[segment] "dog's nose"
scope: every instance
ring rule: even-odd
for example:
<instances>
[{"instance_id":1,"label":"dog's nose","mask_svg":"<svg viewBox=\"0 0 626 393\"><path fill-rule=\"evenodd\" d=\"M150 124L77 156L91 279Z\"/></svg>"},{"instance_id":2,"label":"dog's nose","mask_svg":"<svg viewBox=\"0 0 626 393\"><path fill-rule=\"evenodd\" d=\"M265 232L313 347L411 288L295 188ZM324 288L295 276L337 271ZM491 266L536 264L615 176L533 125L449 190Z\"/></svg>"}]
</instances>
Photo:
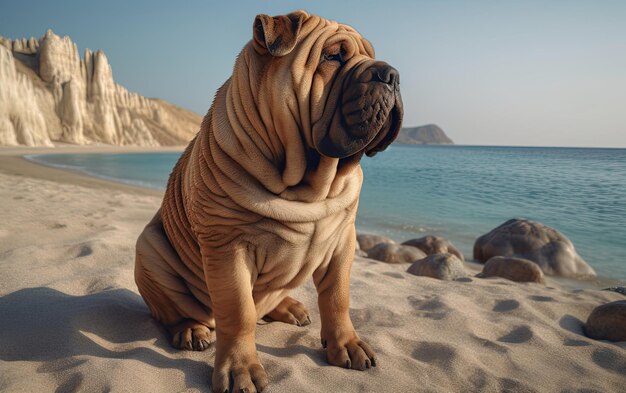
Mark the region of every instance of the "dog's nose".
<instances>
[{"instance_id":1,"label":"dog's nose","mask_svg":"<svg viewBox=\"0 0 626 393\"><path fill-rule=\"evenodd\" d=\"M394 68L387 64L383 64L375 66L374 79L381 82L392 85L399 83L399 75L398 71Z\"/></svg>"}]
</instances>

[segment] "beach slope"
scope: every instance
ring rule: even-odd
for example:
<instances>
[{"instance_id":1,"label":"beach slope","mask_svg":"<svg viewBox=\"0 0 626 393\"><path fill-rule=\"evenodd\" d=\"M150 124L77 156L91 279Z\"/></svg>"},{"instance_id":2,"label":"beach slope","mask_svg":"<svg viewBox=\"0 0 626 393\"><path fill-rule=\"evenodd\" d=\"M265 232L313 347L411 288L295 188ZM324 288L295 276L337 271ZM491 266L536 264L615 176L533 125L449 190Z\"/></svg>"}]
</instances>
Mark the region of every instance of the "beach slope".
<instances>
[{"instance_id":1,"label":"beach slope","mask_svg":"<svg viewBox=\"0 0 626 393\"><path fill-rule=\"evenodd\" d=\"M0 356L0 391L121 391L144 392L209 391L215 349L201 353L177 351L170 347L165 331L152 319L133 282L135 239L160 205L160 193L87 178L80 175L40 167L14 156L0 159ZM565 290L549 279L547 285L514 283L506 280L470 278L449 282L406 274L407 265L390 265L358 257L354 263L351 284L351 317L359 333L376 350L378 367L362 372L328 366L319 339L320 326L315 290L310 283L293 293L311 310L313 323L306 327L260 322L257 328L257 349L271 381L269 392L376 392L558 391L622 391L626 383L626 342L612 343L585 338L581 326L593 308L606 302L625 299L621 294L596 290Z\"/></svg>"}]
</instances>

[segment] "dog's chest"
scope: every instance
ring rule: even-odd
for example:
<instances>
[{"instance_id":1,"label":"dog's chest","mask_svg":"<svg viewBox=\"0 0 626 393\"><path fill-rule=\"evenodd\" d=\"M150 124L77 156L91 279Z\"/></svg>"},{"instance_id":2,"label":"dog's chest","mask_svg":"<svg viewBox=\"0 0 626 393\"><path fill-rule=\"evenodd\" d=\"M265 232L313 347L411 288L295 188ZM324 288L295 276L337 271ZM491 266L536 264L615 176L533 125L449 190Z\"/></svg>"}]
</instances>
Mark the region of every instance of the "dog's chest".
<instances>
[{"instance_id":1,"label":"dog's chest","mask_svg":"<svg viewBox=\"0 0 626 393\"><path fill-rule=\"evenodd\" d=\"M340 242L346 230L351 230L354 221L353 212L344 211L315 222L288 224L271 221L259 223L257 227L259 231L257 235L248 240L251 244L258 274L255 284L255 289L278 289L295 287L311 276L318 267L328 263L336 249L343 246Z\"/></svg>"}]
</instances>

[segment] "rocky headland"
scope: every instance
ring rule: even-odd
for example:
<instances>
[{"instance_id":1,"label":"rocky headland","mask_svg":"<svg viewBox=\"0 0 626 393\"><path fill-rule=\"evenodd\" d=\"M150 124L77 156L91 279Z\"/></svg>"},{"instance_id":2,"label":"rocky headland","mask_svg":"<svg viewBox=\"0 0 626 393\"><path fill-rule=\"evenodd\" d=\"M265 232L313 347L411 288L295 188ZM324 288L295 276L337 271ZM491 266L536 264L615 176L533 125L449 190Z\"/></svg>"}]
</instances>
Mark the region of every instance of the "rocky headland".
<instances>
[{"instance_id":1,"label":"rocky headland","mask_svg":"<svg viewBox=\"0 0 626 393\"><path fill-rule=\"evenodd\" d=\"M394 143L399 144L454 144L453 140L449 138L441 128L434 124L425 125L416 127L408 127L402 128L397 138Z\"/></svg>"},{"instance_id":2,"label":"rocky headland","mask_svg":"<svg viewBox=\"0 0 626 393\"><path fill-rule=\"evenodd\" d=\"M160 146L185 144L198 132L201 116L161 100L148 98L128 90L114 81L111 67L104 52L85 49L83 58L80 58L77 46L68 36L60 37L50 30L38 40L34 38L12 40L0 36L0 145L52 146L54 141L82 145L96 143L115 145Z\"/></svg>"}]
</instances>

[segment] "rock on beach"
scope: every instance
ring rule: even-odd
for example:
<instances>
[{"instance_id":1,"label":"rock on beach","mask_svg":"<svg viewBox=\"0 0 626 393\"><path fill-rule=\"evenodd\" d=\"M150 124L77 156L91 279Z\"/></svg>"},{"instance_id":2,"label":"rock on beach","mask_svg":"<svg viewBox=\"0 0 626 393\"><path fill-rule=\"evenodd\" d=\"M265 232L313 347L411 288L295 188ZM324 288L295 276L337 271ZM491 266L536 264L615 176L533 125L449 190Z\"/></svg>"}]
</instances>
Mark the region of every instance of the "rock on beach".
<instances>
[{"instance_id":1,"label":"rock on beach","mask_svg":"<svg viewBox=\"0 0 626 393\"><path fill-rule=\"evenodd\" d=\"M523 219L511 219L476 240L473 251L474 259L483 263L495 256L517 257L530 260L539 265L545 274L574 278L582 276L595 276L595 272L577 253L571 241L560 232L539 222Z\"/></svg>"},{"instance_id":2,"label":"rock on beach","mask_svg":"<svg viewBox=\"0 0 626 393\"><path fill-rule=\"evenodd\" d=\"M393 243L381 243L367 251L368 257L377 260L388 263L396 264L407 263L411 263L415 261L426 257L425 253L415 247L400 245Z\"/></svg>"},{"instance_id":3,"label":"rock on beach","mask_svg":"<svg viewBox=\"0 0 626 393\"><path fill-rule=\"evenodd\" d=\"M453 280L467 276L463 263L459 258L452 254L448 253L437 253L416 261L408 268L407 272L414 275L431 277L442 280Z\"/></svg>"},{"instance_id":4,"label":"rock on beach","mask_svg":"<svg viewBox=\"0 0 626 393\"><path fill-rule=\"evenodd\" d=\"M513 257L503 257L500 256L491 258L486 262L480 275L480 277L500 277L517 282L529 282L544 283L544 274L540 267L532 261L525 259Z\"/></svg>"},{"instance_id":5,"label":"rock on beach","mask_svg":"<svg viewBox=\"0 0 626 393\"><path fill-rule=\"evenodd\" d=\"M451 242L441 237L429 235L423 237L406 241L401 244L418 248L428 255L443 253L449 253L454 255L463 262L464 260L464 256Z\"/></svg>"},{"instance_id":6,"label":"rock on beach","mask_svg":"<svg viewBox=\"0 0 626 393\"><path fill-rule=\"evenodd\" d=\"M614 341L626 341L626 300L622 300L601 305L595 308L590 315L585 325L585 332L587 336L594 339Z\"/></svg>"},{"instance_id":7,"label":"rock on beach","mask_svg":"<svg viewBox=\"0 0 626 393\"><path fill-rule=\"evenodd\" d=\"M373 234L362 233L357 235L357 243L359 244L359 248L363 251L367 252L374 247L379 244L383 243L394 244L395 241L387 237L379 235Z\"/></svg>"}]
</instances>

